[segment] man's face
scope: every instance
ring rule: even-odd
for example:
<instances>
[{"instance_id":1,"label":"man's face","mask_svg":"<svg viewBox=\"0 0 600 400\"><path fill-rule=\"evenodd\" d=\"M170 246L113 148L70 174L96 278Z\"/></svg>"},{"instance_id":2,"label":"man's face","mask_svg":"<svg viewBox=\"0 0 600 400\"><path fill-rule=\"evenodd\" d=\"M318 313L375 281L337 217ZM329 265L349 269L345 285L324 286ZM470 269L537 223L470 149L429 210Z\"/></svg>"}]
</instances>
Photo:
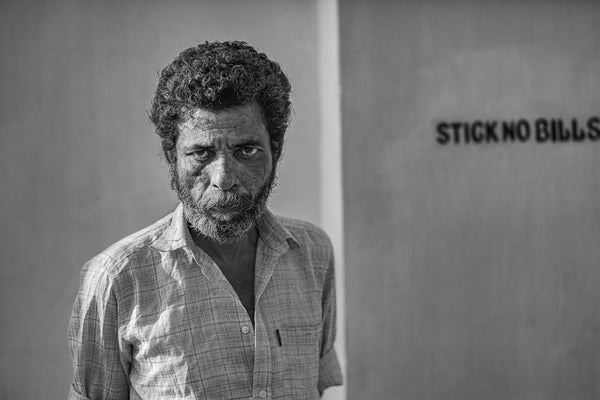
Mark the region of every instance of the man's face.
<instances>
[{"instance_id":1,"label":"man's face","mask_svg":"<svg viewBox=\"0 0 600 400\"><path fill-rule=\"evenodd\" d=\"M270 147L269 135L264 124L259 106L255 102L247 105L216 111L201 109L193 110L179 125L179 134L176 146L177 161L171 166L171 182L184 208L184 213L188 222L196 232L222 243L229 243L252 228L263 212L274 180L275 174Z\"/></svg>"}]
</instances>

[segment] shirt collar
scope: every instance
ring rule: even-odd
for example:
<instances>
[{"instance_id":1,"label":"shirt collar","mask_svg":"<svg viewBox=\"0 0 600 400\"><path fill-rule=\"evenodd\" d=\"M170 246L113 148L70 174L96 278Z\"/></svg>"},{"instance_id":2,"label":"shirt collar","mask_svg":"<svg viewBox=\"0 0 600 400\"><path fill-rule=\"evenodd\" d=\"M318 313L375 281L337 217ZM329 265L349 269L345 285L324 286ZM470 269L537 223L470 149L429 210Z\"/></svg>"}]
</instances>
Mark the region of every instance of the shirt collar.
<instances>
[{"instance_id":1,"label":"shirt collar","mask_svg":"<svg viewBox=\"0 0 600 400\"><path fill-rule=\"evenodd\" d=\"M281 254L285 253L288 249L298 247L299 245L297 240L286 227L283 226L277 217L268 210L266 210L257 225L260 239L264 242L265 245L276 252Z\"/></svg>"},{"instance_id":2,"label":"shirt collar","mask_svg":"<svg viewBox=\"0 0 600 400\"><path fill-rule=\"evenodd\" d=\"M260 239L264 242L264 244L274 251L283 254L290 248L298 246L298 242L288 229L283 226L276 216L267 209L257 224ZM193 242L183 211L183 207L180 203L172 214L171 222L165 230L150 246L159 251L173 251L183 247L192 247Z\"/></svg>"},{"instance_id":3,"label":"shirt collar","mask_svg":"<svg viewBox=\"0 0 600 400\"><path fill-rule=\"evenodd\" d=\"M161 251L173 251L180 248L185 247L188 242L191 243L191 238L183 212L183 208L181 204L179 204L172 214L171 221L168 227L163 232L151 245L152 248Z\"/></svg>"}]
</instances>

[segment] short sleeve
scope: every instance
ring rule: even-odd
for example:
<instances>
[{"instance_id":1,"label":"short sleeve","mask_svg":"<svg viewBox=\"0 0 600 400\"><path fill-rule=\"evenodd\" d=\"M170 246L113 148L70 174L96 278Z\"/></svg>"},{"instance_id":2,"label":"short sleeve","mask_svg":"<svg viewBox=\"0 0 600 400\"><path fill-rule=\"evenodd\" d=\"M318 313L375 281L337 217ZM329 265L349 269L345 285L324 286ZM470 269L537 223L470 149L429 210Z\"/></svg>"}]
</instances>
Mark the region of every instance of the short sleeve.
<instances>
[{"instance_id":1,"label":"short sleeve","mask_svg":"<svg viewBox=\"0 0 600 400\"><path fill-rule=\"evenodd\" d=\"M98 399L107 399L116 400L129 398L129 390L128 377L130 359L126 350L119 341L119 326L118 305L115 280L109 275L107 265L111 261L100 255L86 264L82 270L80 286L73 308L68 331L70 352L73 364L73 380L69 393L69 400Z\"/></svg>"},{"instance_id":2,"label":"short sleeve","mask_svg":"<svg viewBox=\"0 0 600 400\"><path fill-rule=\"evenodd\" d=\"M336 298L335 283L334 262L333 255L325 277L322 301L323 315L323 323L321 353L320 359L318 389L321 394L326 388L343 384L343 378L337 355L333 346L336 334Z\"/></svg>"}]
</instances>

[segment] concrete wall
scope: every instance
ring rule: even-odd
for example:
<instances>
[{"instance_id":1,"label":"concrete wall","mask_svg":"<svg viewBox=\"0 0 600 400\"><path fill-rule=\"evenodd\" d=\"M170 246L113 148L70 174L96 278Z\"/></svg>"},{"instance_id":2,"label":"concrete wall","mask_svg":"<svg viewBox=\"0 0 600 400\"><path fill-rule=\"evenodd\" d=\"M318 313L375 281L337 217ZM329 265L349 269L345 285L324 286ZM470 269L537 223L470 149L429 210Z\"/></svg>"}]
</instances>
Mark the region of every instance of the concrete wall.
<instances>
[{"instance_id":1,"label":"concrete wall","mask_svg":"<svg viewBox=\"0 0 600 400\"><path fill-rule=\"evenodd\" d=\"M284 151L278 187L271 204L277 212L319 223L321 218L320 167L320 116L317 1L152 1L144 0L83 2L74 0L40 1L18 0L0 2L0 133L0 179L3 189L0 216L3 237L0 243L0 317L0 392L5 399L65 398L72 377L65 333L82 263L113 242L169 212L176 204L167 182L166 169L146 113L160 70L182 50L204 40L244 39L280 62L294 85L295 116Z\"/></svg>"},{"instance_id":2,"label":"concrete wall","mask_svg":"<svg viewBox=\"0 0 600 400\"><path fill-rule=\"evenodd\" d=\"M600 114L600 7L597 2L406 1L350 0L339 3L342 104L348 379L348 399L571 400L600 398L600 360L600 245L600 143L500 143L442 146L436 142L436 124L441 121L506 120L544 117L585 119Z\"/></svg>"}]
</instances>

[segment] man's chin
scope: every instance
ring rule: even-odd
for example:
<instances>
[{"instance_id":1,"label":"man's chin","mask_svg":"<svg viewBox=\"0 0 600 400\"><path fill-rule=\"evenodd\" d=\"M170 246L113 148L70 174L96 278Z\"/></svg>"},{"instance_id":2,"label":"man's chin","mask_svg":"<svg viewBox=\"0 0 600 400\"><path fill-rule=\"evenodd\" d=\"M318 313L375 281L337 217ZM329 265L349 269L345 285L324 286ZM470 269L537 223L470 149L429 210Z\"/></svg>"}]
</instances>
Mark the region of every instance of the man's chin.
<instances>
[{"instance_id":1,"label":"man's chin","mask_svg":"<svg viewBox=\"0 0 600 400\"><path fill-rule=\"evenodd\" d=\"M191 229L204 236L223 244L229 243L240 237L253 227L256 219L244 213L236 211L211 208L208 210L199 210L192 207L186 207L184 204L184 213Z\"/></svg>"},{"instance_id":2,"label":"man's chin","mask_svg":"<svg viewBox=\"0 0 600 400\"><path fill-rule=\"evenodd\" d=\"M241 237L254 226L254 222L250 219L241 220L237 219L225 220L221 220L213 217L205 218L205 223L196 227L198 232L209 238L210 238L222 244L232 243L236 239Z\"/></svg>"}]
</instances>

